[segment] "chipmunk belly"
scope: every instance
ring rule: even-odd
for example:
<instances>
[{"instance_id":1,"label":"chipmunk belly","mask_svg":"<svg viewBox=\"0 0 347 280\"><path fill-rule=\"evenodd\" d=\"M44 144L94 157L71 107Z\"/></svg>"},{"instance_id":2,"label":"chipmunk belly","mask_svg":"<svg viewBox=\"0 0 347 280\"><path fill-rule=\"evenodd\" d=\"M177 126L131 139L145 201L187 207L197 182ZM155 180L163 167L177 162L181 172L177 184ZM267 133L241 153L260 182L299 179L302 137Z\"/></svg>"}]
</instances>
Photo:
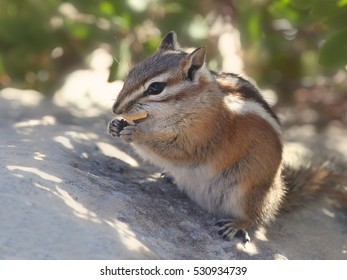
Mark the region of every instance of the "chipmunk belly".
<instances>
[{"instance_id":1,"label":"chipmunk belly","mask_svg":"<svg viewBox=\"0 0 347 280\"><path fill-rule=\"evenodd\" d=\"M201 165L196 167L175 167L168 171L173 175L176 180L178 189L183 191L194 201L207 211L223 218L230 217L244 218L245 217L243 209L243 189L238 185L233 184L231 178L223 178L221 174L212 174L209 166L205 165Z\"/></svg>"},{"instance_id":2,"label":"chipmunk belly","mask_svg":"<svg viewBox=\"0 0 347 280\"><path fill-rule=\"evenodd\" d=\"M136 152L144 159L169 172L175 179L178 189L186 193L189 198L194 201L204 209L211 213L224 218L230 217L239 218L245 218L244 207L244 188L237 184L233 184L232 178L226 178L221 174L216 174L210 166L206 164L202 164L197 166L178 165L171 162L150 150L150 149L142 145L136 144L132 144Z\"/></svg>"}]
</instances>

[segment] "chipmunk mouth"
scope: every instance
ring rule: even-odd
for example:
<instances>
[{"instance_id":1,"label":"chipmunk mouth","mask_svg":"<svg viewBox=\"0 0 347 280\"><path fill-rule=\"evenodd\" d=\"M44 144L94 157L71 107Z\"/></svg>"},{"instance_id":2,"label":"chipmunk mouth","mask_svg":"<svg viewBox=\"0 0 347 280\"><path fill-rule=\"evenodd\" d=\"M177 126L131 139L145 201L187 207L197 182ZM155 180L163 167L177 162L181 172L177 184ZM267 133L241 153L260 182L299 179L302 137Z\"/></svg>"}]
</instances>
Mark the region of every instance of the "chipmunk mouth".
<instances>
[{"instance_id":1,"label":"chipmunk mouth","mask_svg":"<svg viewBox=\"0 0 347 280\"><path fill-rule=\"evenodd\" d=\"M149 113L144 111L139 113L127 115L122 115L121 117L127 121L128 123L133 124L138 123L147 118L149 114L147 114Z\"/></svg>"}]
</instances>

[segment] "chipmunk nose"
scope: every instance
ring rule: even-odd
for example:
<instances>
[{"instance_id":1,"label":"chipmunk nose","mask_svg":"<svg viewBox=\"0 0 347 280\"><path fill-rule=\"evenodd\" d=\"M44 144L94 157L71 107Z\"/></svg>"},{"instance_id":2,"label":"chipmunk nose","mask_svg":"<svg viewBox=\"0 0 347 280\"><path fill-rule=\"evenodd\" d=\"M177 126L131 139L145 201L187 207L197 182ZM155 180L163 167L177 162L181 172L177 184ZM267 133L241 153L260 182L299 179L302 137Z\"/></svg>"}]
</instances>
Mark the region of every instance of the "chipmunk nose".
<instances>
[{"instance_id":1,"label":"chipmunk nose","mask_svg":"<svg viewBox=\"0 0 347 280\"><path fill-rule=\"evenodd\" d=\"M113 113L117 115L120 115L126 112L128 108L129 107L125 106L119 102L116 101L113 106L112 109Z\"/></svg>"}]
</instances>

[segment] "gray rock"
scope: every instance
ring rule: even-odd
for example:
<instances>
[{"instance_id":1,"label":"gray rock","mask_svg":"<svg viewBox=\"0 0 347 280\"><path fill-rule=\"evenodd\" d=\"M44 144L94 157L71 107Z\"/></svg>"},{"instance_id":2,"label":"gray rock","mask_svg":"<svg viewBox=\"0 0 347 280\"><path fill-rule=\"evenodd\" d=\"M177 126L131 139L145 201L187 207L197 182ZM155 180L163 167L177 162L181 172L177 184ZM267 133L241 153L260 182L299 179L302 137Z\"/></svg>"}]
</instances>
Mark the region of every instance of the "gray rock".
<instances>
[{"instance_id":1,"label":"gray rock","mask_svg":"<svg viewBox=\"0 0 347 280\"><path fill-rule=\"evenodd\" d=\"M175 185L160 177L161 171L140 160L127 146L106 134L106 123L113 115L107 113L91 116L76 115L72 106L58 107L34 92L5 89L0 92L0 125L1 129L0 148L0 259L288 259L347 259L347 220L345 212L336 210L330 201L323 201L314 207L310 207L282 217L269 227L262 227L252 234L252 242L245 247L237 240L225 241L218 236L214 217L206 213L176 189Z\"/></svg>"}]
</instances>

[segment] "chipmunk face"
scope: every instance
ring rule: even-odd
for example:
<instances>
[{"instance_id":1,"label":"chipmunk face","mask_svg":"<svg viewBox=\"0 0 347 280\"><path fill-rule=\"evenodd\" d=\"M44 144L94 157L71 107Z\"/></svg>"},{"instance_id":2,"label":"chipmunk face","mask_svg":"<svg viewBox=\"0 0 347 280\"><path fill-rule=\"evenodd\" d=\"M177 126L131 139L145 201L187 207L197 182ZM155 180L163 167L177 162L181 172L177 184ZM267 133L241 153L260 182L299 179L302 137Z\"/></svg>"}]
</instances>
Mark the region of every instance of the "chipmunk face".
<instances>
[{"instance_id":1,"label":"chipmunk face","mask_svg":"<svg viewBox=\"0 0 347 280\"><path fill-rule=\"evenodd\" d=\"M205 48L199 48L189 54L180 50L176 37L175 32L169 32L163 39L160 45L155 53L138 64L130 71L124 83L124 85L113 107L113 113L120 115L126 115L139 113L144 111L148 113L148 117L142 122L168 120L173 114L177 114L178 108L183 109L187 99L192 97L200 92L199 87L203 86L200 81L211 79L211 74L204 65L206 52Z\"/></svg>"}]
</instances>

